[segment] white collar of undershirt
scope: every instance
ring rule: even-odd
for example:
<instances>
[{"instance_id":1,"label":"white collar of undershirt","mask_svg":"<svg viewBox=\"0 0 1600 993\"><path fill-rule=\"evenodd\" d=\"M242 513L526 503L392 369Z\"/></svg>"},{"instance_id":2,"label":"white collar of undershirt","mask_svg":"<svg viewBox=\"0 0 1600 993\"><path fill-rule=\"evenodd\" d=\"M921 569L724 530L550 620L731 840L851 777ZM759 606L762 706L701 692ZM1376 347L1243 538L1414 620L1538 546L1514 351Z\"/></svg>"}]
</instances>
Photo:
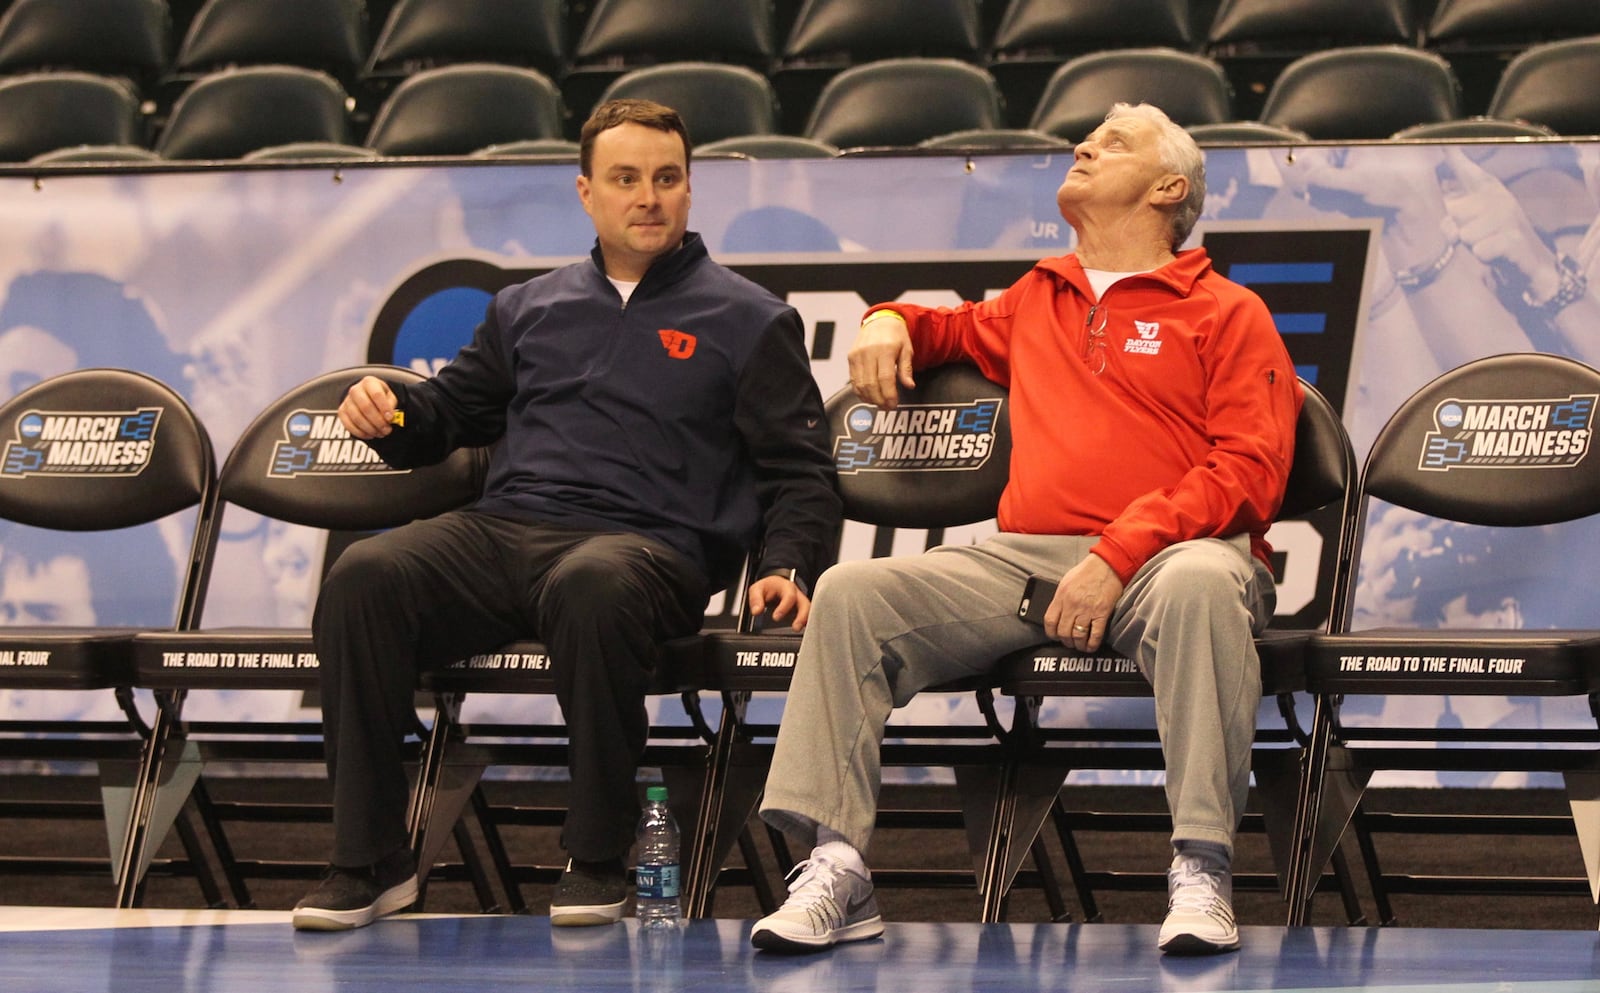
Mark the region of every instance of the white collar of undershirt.
<instances>
[{"instance_id":1,"label":"white collar of undershirt","mask_svg":"<svg viewBox=\"0 0 1600 993\"><path fill-rule=\"evenodd\" d=\"M639 285L639 281L628 281L619 279L608 275L607 278L618 291L624 304L628 303L632 293Z\"/></svg>"},{"instance_id":2,"label":"white collar of undershirt","mask_svg":"<svg viewBox=\"0 0 1600 993\"><path fill-rule=\"evenodd\" d=\"M1097 300L1101 298L1110 287L1119 281L1130 276L1138 275L1154 270L1143 270L1120 272L1086 268L1084 271Z\"/></svg>"}]
</instances>

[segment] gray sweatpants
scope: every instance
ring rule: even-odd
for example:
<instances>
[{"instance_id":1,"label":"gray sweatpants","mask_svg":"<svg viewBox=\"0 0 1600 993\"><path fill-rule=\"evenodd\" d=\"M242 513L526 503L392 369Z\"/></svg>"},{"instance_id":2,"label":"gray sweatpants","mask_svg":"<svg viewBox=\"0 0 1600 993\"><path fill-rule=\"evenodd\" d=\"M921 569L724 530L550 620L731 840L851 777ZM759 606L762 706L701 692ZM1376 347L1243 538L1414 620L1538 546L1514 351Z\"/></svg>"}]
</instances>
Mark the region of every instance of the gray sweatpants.
<instances>
[{"instance_id":1,"label":"gray sweatpants","mask_svg":"<svg viewBox=\"0 0 1600 993\"><path fill-rule=\"evenodd\" d=\"M814 839L817 825L826 825L866 852L874 824L881 776L879 753L889 713L926 687L983 672L1009 651L1041 643L1041 628L1017 618L1016 609L1029 573L1058 578L1088 553L1096 538L1002 533L978 545L939 547L924 555L843 562L825 571L818 585L786 703L761 809L766 821L805 840ZM1133 576L1112 612L1107 643L1136 662L1152 685L1166 768L1166 793L1174 824L1173 839L1210 842L1230 848L1246 798L1260 687L1259 662L1252 638L1270 619L1276 598L1270 572L1250 554L1247 537L1182 542L1159 553Z\"/></svg>"}]
</instances>

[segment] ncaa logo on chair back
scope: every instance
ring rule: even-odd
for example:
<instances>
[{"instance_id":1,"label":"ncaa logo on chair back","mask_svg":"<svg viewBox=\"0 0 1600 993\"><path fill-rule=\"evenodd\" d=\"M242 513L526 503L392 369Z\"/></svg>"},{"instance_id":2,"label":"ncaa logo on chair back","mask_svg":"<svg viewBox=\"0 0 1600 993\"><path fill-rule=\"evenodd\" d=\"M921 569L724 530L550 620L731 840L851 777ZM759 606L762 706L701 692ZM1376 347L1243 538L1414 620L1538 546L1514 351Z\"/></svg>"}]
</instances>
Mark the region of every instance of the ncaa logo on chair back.
<instances>
[{"instance_id":1,"label":"ncaa logo on chair back","mask_svg":"<svg viewBox=\"0 0 1600 993\"><path fill-rule=\"evenodd\" d=\"M1466 468L1570 468L1580 463L1590 447L1597 394L1545 399L1444 399L1434 408L1434 428L1425 435L1419 466L1420 470L1439 471Z\"/></svg>"},{"instance_id":2,"label":"ncaa logo on chair back","mask_svg":"<svg viewBox=\"0 0 1600 993\"><path fill-rule=\"evenodd\" d=\"M26 411L16 420L13 439L8 440L0 467L0 478L20 478L36 475L110 476L136 476L149 464L162 408L151 407L119 412Z\"/></svg>"},{"instance_id":3,"label":"ncaa logo on chair back","mask_svg":"<svg viewBox=\"0 0 1600 993\"><path fill-rule=\"evenodd\" d=\"M288 478L307 474L334 475L398 474L408 471L390 467L364 442L351 436L339 420L336 411L296 409L284 418L284 439L274 445L267 471L269 478Z\"/></svg>"},{"instance_id":4,"label":"ncaa logo on chair back","mask_svg":"<svg viewBox=\"0 0 1600 993\"><path fill-rule=\"evenodd\" d=\"M890 411L862 403L849 408L845 418L846 434L835 439L834 456L839 473L898 470L971 470L985 465L992 453L1002 398L994 397L958 403L907 404Z\"/></svg>"}]
</instances>

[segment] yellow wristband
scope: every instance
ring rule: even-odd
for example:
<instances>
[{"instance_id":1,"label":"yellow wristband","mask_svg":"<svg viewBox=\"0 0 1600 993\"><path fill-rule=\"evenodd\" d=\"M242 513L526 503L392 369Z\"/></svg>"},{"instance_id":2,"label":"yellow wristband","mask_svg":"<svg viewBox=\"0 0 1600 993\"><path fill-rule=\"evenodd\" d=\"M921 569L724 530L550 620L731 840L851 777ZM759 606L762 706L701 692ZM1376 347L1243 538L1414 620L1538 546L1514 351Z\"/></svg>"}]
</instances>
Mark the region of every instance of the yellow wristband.
<instances>
[{"instance_id":1,"label":"yellow wristband","mask_svg":"<svg viewBox=\"0 0 1600 993\"><path fill-rule=\"evenodd\" d=\"M861 323L863 327L881 318L889 317L905 322L904 317L897 312L891 309L880 309L869 314Z\"/></svg>"}]
</instances>

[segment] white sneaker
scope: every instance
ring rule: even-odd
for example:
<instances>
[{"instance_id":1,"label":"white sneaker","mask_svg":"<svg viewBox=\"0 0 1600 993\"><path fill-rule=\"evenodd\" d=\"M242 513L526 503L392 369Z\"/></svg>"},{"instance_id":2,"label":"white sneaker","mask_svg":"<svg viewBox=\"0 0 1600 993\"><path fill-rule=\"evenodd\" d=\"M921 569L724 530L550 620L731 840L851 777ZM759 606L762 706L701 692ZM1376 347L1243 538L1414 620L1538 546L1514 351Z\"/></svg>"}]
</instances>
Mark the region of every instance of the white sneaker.
<instances>
[{"instance_id":1,"label":"white sneaker","mask_svg":"<svg viewBox=\"0 0 1600 993\"><path fill-rule=\"evenodd\" d=\"M758 948L777 951L809 951L825 949L837 943L875 938L882 934L883 927L870 878L846 865L834 856L814 850L810 859L796 866L786 902L776 912L756 922L751 931L751 943Z\"/></svg>"},{"instance_id":2,"label":"white sneaker","mask_svg":"<svg viewBox=\"0 0 1600 993\"><path fill-rule=\"evenodd\" d=\"M1211 954L1239 948L1239 938L1231 902L1231 873L1198 856L1178 854L1168 872L1169 894L1169 909L1159 933L1159 947L1163 952L1181 955Z\"/></svg>"}]
</instances>

